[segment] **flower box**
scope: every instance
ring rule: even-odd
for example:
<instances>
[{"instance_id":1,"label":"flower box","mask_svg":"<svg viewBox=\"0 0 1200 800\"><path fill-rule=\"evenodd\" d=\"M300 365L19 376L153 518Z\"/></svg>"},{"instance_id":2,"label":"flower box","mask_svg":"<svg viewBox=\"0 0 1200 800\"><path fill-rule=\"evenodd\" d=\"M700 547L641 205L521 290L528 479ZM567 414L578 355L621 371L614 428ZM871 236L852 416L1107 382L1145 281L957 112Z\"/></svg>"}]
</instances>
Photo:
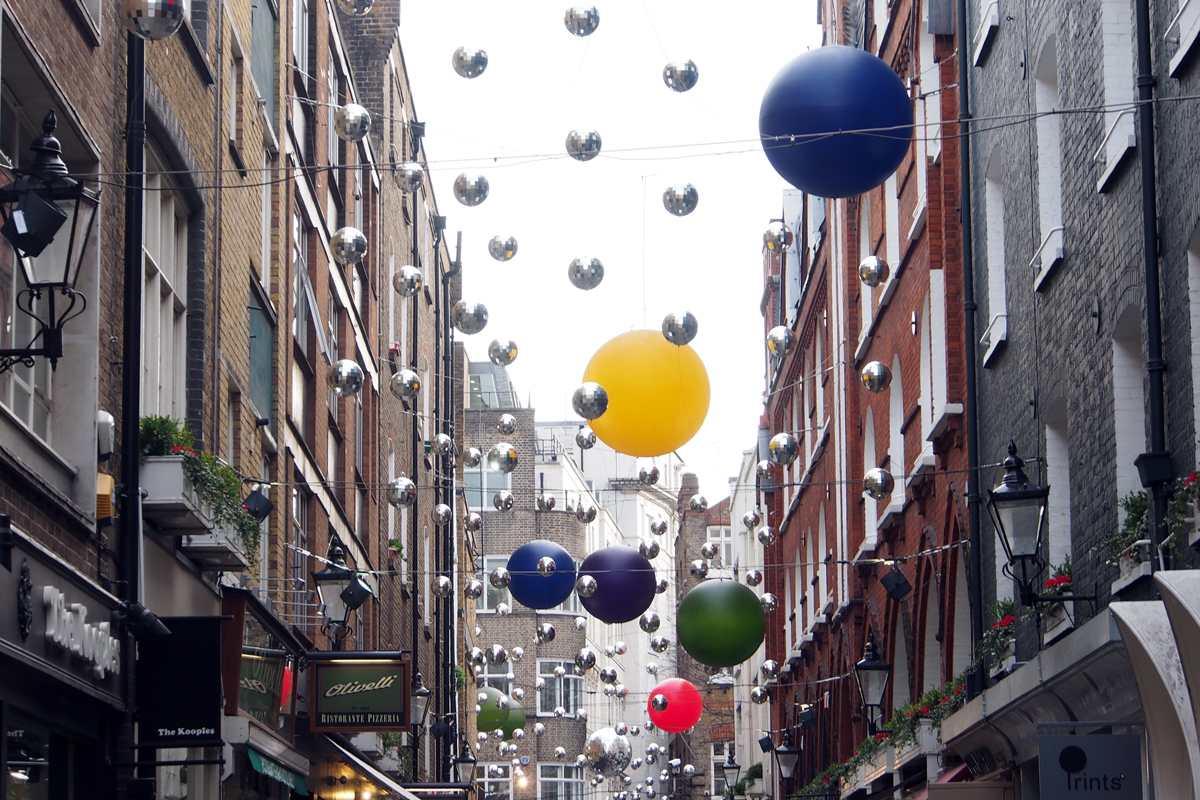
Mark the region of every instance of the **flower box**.
<instances>
[{"instance_id":1,"label":"flower box","mask_svg":"<svg viewBox=\"0 0 1200 800\"><path fill-rule=\"evenodd\" d=\"M180 550L204 569L234 571L241 571L248 568L250 561L236 529L231 526L222 526L204 534L183 536L180 545Z\"/></svg>"},{"instance_id":2,"label":"flower box","mask_svg":"<svg viewBox=\"0 0 1200 800\"><path fill-rule=\"evenodd\" d=\"M1116 595L1136 582L1152 574L1152 565L1150 559L1151 540L1147 539L1141 539L1134 542L1121 553L1118 559L1119 576L1111 585L1111 594Z\"/></svg>"},{"instance_id":3,"label":"flower box","mask_svg":"<svg viewBox=\"0 0 1200 800\"><path fill-rule=\"evenodd\" d=\"M174 536L207 534L213 527L210 507L199 499L183 468L184 456L151 456L146 458L140 469L139 483L146 496L142 501L142 517L161 534Z\"/></svg>"},{"instance_id":4,"label":"flower box","mask_svg":"<svg viewBox=\"0 0 1200 800\"><path fill-rule=\"evenodd\" d=\"M1074 614L1073 601L1054 602L1049 609L1043 616L1043 645L1048 645L1074 629Z\"/></svg>"},{"instance_id":5,"label":"flower box","mask_svg":"<svg viewBox=\"0 0 1200 800\"><path fill-rule=\"evenodd\" d=\"M1004 649L996 654L995 661L988 672L991 678L1001 678L1012 672L1017 667L1016 656L1016 639L1010 639Z\"/></svg>"},{"instance_id":6,"label":"flower box","mask_svg":"<svg viewBox=\"0 0 1200 800\"><path fill-rule=\"evenodd\" d=\"M894 763L897 770L916 758L940 754L943 748L940 741L939 730L935 728L933 719L923 718L918 721L915 741L895 753Z\"/></svg>"}]
</instances>

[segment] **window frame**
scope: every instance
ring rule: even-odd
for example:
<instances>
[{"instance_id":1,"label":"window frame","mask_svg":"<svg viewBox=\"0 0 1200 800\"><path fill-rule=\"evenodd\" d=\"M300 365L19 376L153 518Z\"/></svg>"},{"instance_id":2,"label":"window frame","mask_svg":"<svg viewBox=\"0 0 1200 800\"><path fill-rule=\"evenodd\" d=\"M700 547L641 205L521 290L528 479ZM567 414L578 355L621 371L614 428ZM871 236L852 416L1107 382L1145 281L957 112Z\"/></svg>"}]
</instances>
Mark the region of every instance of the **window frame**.
<instances>
[{"instance_id":1,"label":"window frame","mask_svg":"<svg viewBox=\"0 0 1200 800\"><path fill-rule=\"evenodd\" d=\"M573 660L551 659L537 659L538 677L544 679L544 688L537 691L537 717L555 717L554 709L561 705L565 712L563 718L575 718L583 705L583 678L575 673L575 664ZM554 669L558 666L562 666L566 673L560 679L554 675ZM554 697L552 703L546 699L553 691Z\"/></svg>"}]
</instances>

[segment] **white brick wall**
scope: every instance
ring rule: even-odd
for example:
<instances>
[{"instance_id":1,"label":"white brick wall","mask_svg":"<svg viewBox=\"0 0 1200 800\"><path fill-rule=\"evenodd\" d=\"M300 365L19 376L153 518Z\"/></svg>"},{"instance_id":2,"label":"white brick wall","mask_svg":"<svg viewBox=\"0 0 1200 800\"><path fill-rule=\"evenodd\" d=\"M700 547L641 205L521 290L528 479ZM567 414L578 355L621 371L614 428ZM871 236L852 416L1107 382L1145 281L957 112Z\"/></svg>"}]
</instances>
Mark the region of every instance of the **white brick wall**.
<instances>
[{"instance_id":1,"label":"white brick wall","mask_svg":"<svg viewBox=\"0 0 1200 800\"><path fill-rule=\"evenodd\" d=\"M1115 129L1107 141L1107 158L1109 163L1122 154L1134 132L1134 116L1130 113L1120 117L1121 109L1113 107L1123 103L1132 103L1136 98L1134 78L1133 41L1134 27L1130 3L1126 0L1101 0L1101 23L1102 35L1105 115L1105 130Z\"/></svg>"},{"instance_id":2,"label":"white brick wall","mask_svg":"<svg viewBox=\"0 0 1200 800\"><path fill-rule=\"evenodd\" d=\"M1045 437L1046 441L1046 458L1045 471L1050 490L1047 507L1047 533L1050 565L1056 566L1062 563L1064 558L1072 554L1071 535L1071 492L1069 450L1069 434L1066 401L1061 400L1051 405L1046 415Z\"/></svg>"},{"instance_id":3,"label":"white brick wall","mask_svg":"<svg viewBox=\"0 0 1200 800\"><path fill-rule=\"evenodd\" d=\"M890 440L889 450L890 470L897 483L896 492L903 493L902 482L905 469L903 425L904 418L903 385L899 355L893 358L890 392L889 420Z\"/></svg>"},{"instance_id":4,"label":"white brick wall","mask_svg":"<svg viewBox=\"0 0 1200 800\"><path fill-rule=\"evenodd\" d=\"M1113 396L1115 429L1117 498L1123 497L1142 488L1134 461L1146 448L1141 333L1141 314L1138 306L1127 306L1120 316L1114 330L1113 347ZM1119 511L1120 522L1124 520L1125 512Z\"/></svg>"},{"instance_id":5,"label":"white brick wall","mask_svg":"<svg viewBox=\"0 0 1200 800\"><path fill-rule=\"evenodd\" d=\"M1006 315L1006 277L1005 250L1004 195L1003 162L1000 145L993 150L985 179L985 200L988 278L988 312L991 320L1000 315Z\"/></svg>"},{"instance_id":6,"label":"white brick wall","mask_svg":"<svg viewBox=\"0 0 1200 800\"><path fill-rule=\"evenodd\" d=\"M1038 151L1037 155L1039 181L1038 186L1041 229L1039 240L1044 239L1052 229L1062 225L1061 153L1060 129L1061 123L1059 116L1047 115L1037 117L1036 126ZM1037 66L1035 86L1036 109L1039 114L1047 114L1059 106L1056 41L1052 36L1044 47Z\"/></svg>"}]
</instances>

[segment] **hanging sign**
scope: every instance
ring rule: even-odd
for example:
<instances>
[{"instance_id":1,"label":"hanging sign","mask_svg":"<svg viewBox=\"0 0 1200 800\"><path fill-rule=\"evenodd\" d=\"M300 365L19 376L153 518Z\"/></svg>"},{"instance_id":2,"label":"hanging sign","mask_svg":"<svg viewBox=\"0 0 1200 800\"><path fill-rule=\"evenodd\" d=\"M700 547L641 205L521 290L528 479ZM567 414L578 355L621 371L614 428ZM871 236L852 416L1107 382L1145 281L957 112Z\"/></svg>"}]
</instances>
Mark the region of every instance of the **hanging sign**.
<instances>
[{"instance_id":1,"label":"hanging sign","mask_svg":"<svg viewBox=\"0 0 1200 800\"><path fill-rule=\"evenodd\" d=\"M160 636L143 636L138 643L136 685L140 744L162 747L201 747L221 744L222 723L221 644L221 617L163 617L162 621L172 633Z\"/></svg>"},{"instance_id":2,"label":"hanging sign","mask_svg":"<svg viewBox=\"0 0 1200 800\"><path fill-rule=\"evenodd\" d=\"M1141 740L1139 736L1126 734L1114 735L1090 735L1049 735L1039 737L1039 763L1041 796L1045 798L1061 798L1065 800L1142 800L1141 755Z\"/></svg>"},{"instance_id":3,"label":"hanging sign","mask_svg":"<svg viewBox=\"0 0 1200 800\"><path fill-rule=\"evenodd\" d=\"M409 705L411 676L408 660L372 660L311 662L313 689L310 693L312 707L310 711L311 729L318 732L341 731L404 731L410 726Z\"/></svg>"}]
</instances>

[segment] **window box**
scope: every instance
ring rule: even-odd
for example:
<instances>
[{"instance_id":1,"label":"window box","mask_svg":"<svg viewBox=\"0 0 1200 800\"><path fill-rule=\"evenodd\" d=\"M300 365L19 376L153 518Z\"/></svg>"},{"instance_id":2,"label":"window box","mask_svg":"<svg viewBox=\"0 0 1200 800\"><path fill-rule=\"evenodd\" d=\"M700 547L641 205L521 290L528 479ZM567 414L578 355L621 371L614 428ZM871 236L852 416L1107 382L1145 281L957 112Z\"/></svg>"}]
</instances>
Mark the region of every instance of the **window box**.
<instances>
[{"instance_id":1,"label":"window box","mask_svg":"<svg viewBox=\"0 0 1200 800\"><path fill-rule=\"evenodd\" d=\"M172 536L209 534L213 527L211 509L208 504L199 500L193 487L183 470L184 456L149 456L141 466L139 482L141 487L148 495L142 502L143 519L153 525L160 533Z\"/></svg>"},{"instance_id":2,"label":"window box","mask_svg":"<svg viewBox=\"0 0 1200 800\"><path fill-rule=\"evenodd\" d=\"M940 754L944 750L940 738L940 731L934 728L933 719L921 718L918 722L916 741L902 749L895 752L894 759L895 769L899 770L903 766L917 758Z\"/></svg>"},{"instance_id":3,"label":"window box","mask_svg":"<svg viewBox=\"0 0 1200 800\"><path fill-rule=\"evenodd\" d=\"M248 568L249 562L245 549L236 529L230 526L222 526L204 534L184 536L180 544L180 550L204 569L232 571L241 571Z\"/></svg>"},{"instance_id":4,"label":"window box","mask_svg":"<svg viewBox=\"0 0 1200 800\"><path fill-rule=\"evenodd\" d=\"M1150 561L1150 553L1151 541L1147 539L1142 539L1134 542L1120 554L1118 560L1119 576L1111 585L1111 595L1116 595L1138 581L1152 574L1152 565Z\"/></svg>"},{"instance_id":5,"label":"window box","mask_svg":"<svg viewBox=\"0 0 1200 800\"><path fill-rule=\"evenodd\" d=\"M1073 601L1055 602L1043 616L1044 621L1042 639L1044 647L1074 629L1073 612Z\"/></svg>"},{"instance_id":6,"label":"window box","mask_svg":"<svg viewBox=\"0 0 1200 800\"><path fill-rule=\"evenodd\" d=\"M1004 650L996 655L995 662L989 669L989 676L996 679L999 679L1006 676L1016 669L1019 665L1016 660L1016 639L1010 639L1007 644Z\"/></svg>"}]
</instances>

